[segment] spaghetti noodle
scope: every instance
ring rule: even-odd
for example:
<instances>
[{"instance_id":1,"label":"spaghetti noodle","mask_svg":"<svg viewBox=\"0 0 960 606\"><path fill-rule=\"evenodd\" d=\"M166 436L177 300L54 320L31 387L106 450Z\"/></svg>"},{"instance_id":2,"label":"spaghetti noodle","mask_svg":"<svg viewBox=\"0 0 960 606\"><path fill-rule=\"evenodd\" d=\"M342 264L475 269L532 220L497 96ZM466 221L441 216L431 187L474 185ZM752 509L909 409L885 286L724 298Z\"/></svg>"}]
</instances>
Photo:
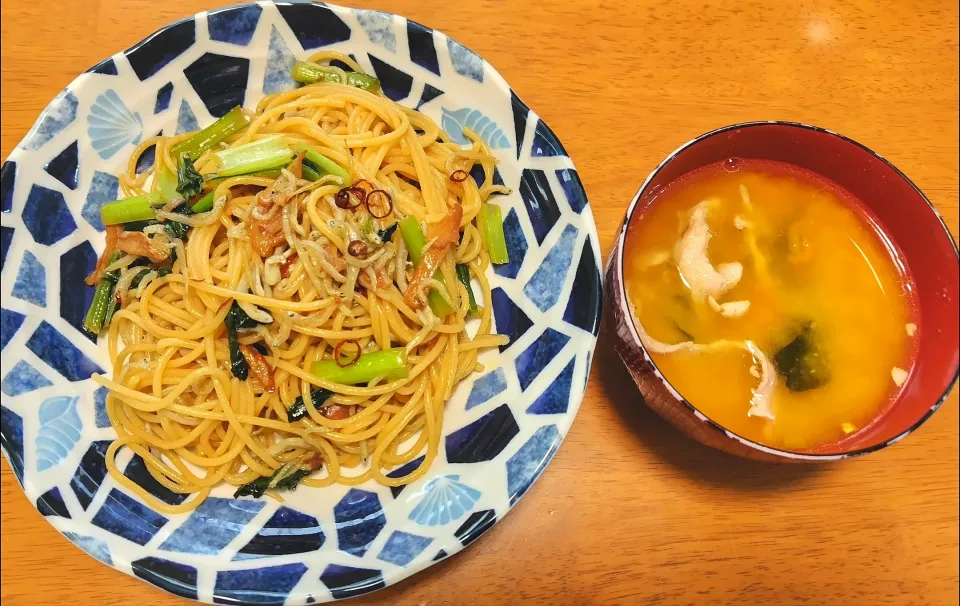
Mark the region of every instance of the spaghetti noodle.
<instances>
[{"instance_id":1,"label":"spaghetti noodle","mask_svg":"<svg viewBox=\"0 0 960 606\"><path fill-rule=\"evenodd\" d=\"M491 195L507 191L492 181L495 159L479 137L467 130L472 146L463 150L428 117L357 85L363 71L348 56L324 51L311 57L308 67L326 70L326 81L265 97L253 112L243 110L247 124L195 158L175 157L176 149L196 148L197 133L147 139L136 148L120 180L125 195L149 199L155 210L155 220L108 227L108 244L92 282L112 279L114 312L106 331L113 376L94 375L94 380L110 389L105 408L118 437L105 454L110 476L160 511L172 513L194 510L221 482L241 487L236 494L257 496L296 486L358 485L370 480L395 487L423 477L438 452L445 403L461 380L480 369L479 351L507 343L507 338L493 333L487 272L491 259L479 216ZM278 169L226 175L228 151L254 148L289 147L294 158ZM153 478L173 492L195 496L176 506L161 501L118 470L117 455L125 448L142 457ZM164 199L164 180L179 173L178 190L190 192L191 177L206 191ZM423 454L423 463L403 477L388 477L389 472ZM137 174L140 157L155 145L155 163L150 170ZM183 205L205 194L213 198L209 210ZM465 177L475 167L482 167L482 183ZM347 64L353 73L328 65L333 59ZM479 288L477 307L466 271Z\"/></svg>"}]
</instances>

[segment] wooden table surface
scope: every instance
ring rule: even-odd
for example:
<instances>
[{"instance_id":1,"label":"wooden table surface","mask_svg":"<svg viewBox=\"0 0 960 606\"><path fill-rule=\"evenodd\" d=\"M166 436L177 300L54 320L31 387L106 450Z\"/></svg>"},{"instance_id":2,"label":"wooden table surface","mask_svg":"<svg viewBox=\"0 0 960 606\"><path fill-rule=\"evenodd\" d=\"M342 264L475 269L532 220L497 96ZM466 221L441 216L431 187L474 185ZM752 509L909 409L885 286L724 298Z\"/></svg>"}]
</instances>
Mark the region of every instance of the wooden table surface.
<instances>
[{"instance_id":1,"label":"wooden table surface","mask_svg":"<svg viewBox=\"0 0 960 606\"><path fill-rule=\"evenodd\" d=\"M898 446L836 465L789 467L750 463L719 454L686 439L645 408L605 334L601 335L585 400L570 434L547 471L511 514L465 552L387 590L355 600L351 604L772 604L874 605L889 604L958 605L958 391L922 429ZM939 208L956 239L958 220L958 9L956 0L713 0L541 0L527 7L517 0L458 2L447 0L378 0L354 4L402 14L448 33L487 59L558 134L578 167L591 201L605 257L629 200L647 173L669 152L697 134L730 123L761 119L798 120L839 131L880 152L908 174ZM6 157L54 95L83 70L170 22L218 3L186 0L70 0L56 2L2 1L2 157ZM182 600L95 562L56 533L23 496L5 461L2 472L2 599L5 605L88 604L185 604Z\"/></svg>"}]
</instances>

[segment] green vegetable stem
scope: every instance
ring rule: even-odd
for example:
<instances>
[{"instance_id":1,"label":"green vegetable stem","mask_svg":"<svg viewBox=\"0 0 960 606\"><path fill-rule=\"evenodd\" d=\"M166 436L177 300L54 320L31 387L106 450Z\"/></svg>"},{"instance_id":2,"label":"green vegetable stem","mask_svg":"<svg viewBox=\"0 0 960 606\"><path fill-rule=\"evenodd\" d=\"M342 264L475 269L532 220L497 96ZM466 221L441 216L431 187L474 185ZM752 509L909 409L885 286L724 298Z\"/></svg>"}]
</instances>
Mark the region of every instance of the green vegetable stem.
<instances>
[{"instance_id":1,"label":"green vegetable stem","mask_svg":"<svg viewBox=\"0 0 960 606\"><path fill-rule=\"evenodd\" d=\"M314 362L312 369L313 374L319 378L336 384L353 385L367 383L378 377L382 376L391 381L407 377L409 372L406 365L407 357L405 348L394 348L380 351L361 354L355 363L345 366L340 366L335 360L325 360Z\"/></svg>"},{"instance_id":2,"label":"green vegetable stem","mask_svg":"<svg viewBox=\"0 0 960 606\"><path fill-rule=\"evenodd\" d=\"M416 218L412 215L405 218L399 222L399 230L406 246L411 260L415 266L419 264L425 251L426 238ZM442 318L454 311L443 297L435 290L431 290L428 296L429 304L435 315ZM435 279L445 284L444 278L438 270L434 275Z\"/></svg>"},{"instance_id":3,"label":"green vegetable stem","mask_svg":"<svg viewBox=\"0 0 960 606\"><path fill-rule=\"evenodd\" d=\"M319 82L326 82L341 83L342 78L340 74L328 67L313 63L298 60L294 65L292 72L293 79L304 84L311 84ZM378 79L361 73L351 72L346 72L346 84L358 88L377 93L380 89L380 83Z\"/></svg>"},{"instance_id":4,"label":"green vegetable stem","mask_svg":"<svg viewBox=\"0 0 960 606\"><path fill-rule=\"evenodd\" d=\"M118 272L104 273L95 289L94 296L83 323L84 329L93 334L99 334L105 326L105 320L114 301L114 288L119 277ZM109 259L109 263L113 263L121 257L121 253L115 251Z\"/></svg>"},{"instance_id":5,"label":"green vegetable stem","mask_svg":"<svg viewBox=\"0 0 960 606\"><path fill-rule=\"evenodd\" d=\"M504 264L509 262L509 256L504 233L502 215L500 207L490 203L483 203L478 218L478 226L482 237L486 245L491 262L495 264Z\"/></svg>"}]
</instances>

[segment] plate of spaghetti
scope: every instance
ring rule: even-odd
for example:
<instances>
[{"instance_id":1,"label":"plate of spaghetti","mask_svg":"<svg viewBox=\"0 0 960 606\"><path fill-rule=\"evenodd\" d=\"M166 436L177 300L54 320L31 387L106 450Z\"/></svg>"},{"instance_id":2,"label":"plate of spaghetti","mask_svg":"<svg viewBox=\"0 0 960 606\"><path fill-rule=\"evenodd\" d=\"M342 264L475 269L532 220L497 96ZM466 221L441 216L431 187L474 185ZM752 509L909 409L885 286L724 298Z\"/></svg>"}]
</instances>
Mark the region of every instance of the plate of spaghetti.
<instances>
[{"instance_id":1,"label":"plate of spaghetti","mask_svg":"<svg viewBox=\"0 0 960 606\"><path fill-rule=\"evenodd\" d=\"M173 24L82 74L50 104L2 167L2 447L29 500L72 542L103 562L179 595L212 603L311 603L347 598L390 585L466 547L506 514L542 472L571 426L585 388L599 321L601 291L596 229L579 176L556 136L487 62L450 38L399 16L313 3L260 2L201 13Z\"/></svg>"}]
</instances>

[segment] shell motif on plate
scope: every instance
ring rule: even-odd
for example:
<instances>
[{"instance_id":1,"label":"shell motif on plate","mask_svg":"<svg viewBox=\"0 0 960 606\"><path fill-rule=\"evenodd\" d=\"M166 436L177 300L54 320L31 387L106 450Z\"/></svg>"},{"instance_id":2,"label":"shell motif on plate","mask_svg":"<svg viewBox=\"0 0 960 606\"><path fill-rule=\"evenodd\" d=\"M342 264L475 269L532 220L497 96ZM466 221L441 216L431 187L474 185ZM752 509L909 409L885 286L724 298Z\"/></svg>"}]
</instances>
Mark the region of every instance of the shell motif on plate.
<instances>
[{"instance_id":1,"label":"shell motif on plate","mask_svg":"<svg viewBox=\"0 0 960 606\"><path fill-rule=\"evenodd\" d=\"M466 108L455 110L442 109L441 126L455 142L462 145L471 143L463 133L463 129L468 128L474 132L492 149L502 149L510 147L509 139L502 129L492 120L483 113L476 109Z\"/></svg>"},{"instance_id":2,"label":"shell motif on plate","mask_svg":"<svg viewBox=\"0 0 960 606\"><path fill-rule=\"evenodd\" d=\"M110 89L98 96L90 111L87 121L88 128L87 132L92 145L102 159L109 159L126 145L140 143L143 131L143 122L139 114L130 111L114 90Z\"/></svg>"},{"instance_id":3,"label":"shell motif on plate","mask_svg":"<svg viewBox=\"0 0 960 606\"><path fill-rule=\"evenodd\" d=\"M36 440L37 470L42 471L55 467L68 455L79 440L82 432L82 422L77 412L77 405L79 398L75 396L55 396L46 399L40 406L38 413L40 425Z\"/></svg>"},{"instance_id":4,"label":"shell motif on plate","mask_svg":"<svg viewBox=\"0 0 960 606\"><path fill-rule=\"evenodd\" d=\"M446 475L432 480L424 487L423 491L426 495L416 507L410 512L409 519L422 526L440 526L461 518L467 513L480 498L481 492L458 481L461 475Z\"/></svg>"}]
</instances>

